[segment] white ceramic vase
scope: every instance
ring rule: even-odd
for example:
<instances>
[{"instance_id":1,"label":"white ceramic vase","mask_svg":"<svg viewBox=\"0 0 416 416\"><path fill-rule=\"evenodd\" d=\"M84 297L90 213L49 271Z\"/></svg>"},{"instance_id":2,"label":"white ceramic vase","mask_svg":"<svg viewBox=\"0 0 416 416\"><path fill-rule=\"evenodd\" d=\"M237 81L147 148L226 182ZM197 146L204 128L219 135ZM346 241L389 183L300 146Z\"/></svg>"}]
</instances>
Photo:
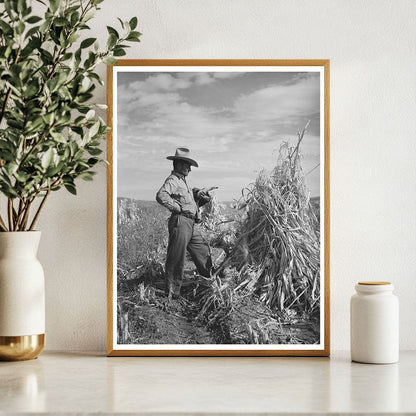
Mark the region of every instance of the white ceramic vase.
<instances>
[{"instance_id":1,"label":"white ceramic vase","mask_svg":"<svg viewBox=\"0 0 416 416\"><path fill-rule=\"evenodd\" d=\"M36 256L42 232L36 231L28 231L26 232L0 232L0 360L26 360L36 358L42 351L44 347L45 327L45 300L44 277L43 269Z\"/></svg>"}]
</instances>

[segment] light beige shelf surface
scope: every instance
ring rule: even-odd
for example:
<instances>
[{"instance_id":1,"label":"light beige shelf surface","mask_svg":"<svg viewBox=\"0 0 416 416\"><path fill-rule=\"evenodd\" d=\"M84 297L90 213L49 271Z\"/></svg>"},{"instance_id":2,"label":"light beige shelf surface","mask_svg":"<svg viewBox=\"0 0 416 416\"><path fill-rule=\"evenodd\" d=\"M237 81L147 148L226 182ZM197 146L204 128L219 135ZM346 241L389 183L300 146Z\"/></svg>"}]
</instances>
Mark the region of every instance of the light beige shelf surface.
<instances>
[{"instance_id":1,"label":"light beige shelf surface","mask_svg":"<svg viewBox=\"0 0 416 416\"><path fill-rule=\"evenodd\" d=\"M267 414L272 415L320 413L325 414L349 414L412 413L416 415L416 352L401 352L399 364L386 365L370 365L351 363L347 352L335 352L331 358L196 358L156 358L107 358L103 354L85 353L45 353L36 360L16 363L0 362L0 414L12 414L30 412L38 413L95 414L107 413L162 414L200 414L209 415L229 413L251 415Z\"/></svg>"}]
</instances>

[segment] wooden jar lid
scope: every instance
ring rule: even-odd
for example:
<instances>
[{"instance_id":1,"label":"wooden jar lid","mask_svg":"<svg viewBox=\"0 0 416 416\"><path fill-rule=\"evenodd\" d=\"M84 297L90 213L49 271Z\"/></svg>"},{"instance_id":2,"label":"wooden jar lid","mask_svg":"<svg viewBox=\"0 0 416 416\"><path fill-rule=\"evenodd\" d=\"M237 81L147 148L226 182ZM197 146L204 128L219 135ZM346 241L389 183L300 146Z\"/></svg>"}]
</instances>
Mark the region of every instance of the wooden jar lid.
<instances>
[{"instance_id":1,"label":"wooden jar lid","mask_svg":"<svg viewBox=\"0 0 416 416\"><path fill-rule=\"evenodd\" d=\"M380 281L361 281L363 282L358 282L359 285L390 285L391 283L392 282Z\"/></svg>"}]
</instances>

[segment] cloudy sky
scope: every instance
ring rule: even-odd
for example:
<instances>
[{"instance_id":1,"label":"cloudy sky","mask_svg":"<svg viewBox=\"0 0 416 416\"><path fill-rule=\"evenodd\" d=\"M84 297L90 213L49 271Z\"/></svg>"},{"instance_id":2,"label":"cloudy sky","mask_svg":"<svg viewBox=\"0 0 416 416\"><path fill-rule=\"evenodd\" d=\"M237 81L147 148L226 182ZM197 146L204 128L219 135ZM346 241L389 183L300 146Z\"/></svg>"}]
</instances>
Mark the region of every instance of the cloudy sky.
<instances>
[{"instance_id":1,"label":"cloudy sky","mask_svg":"<svg viewBox=\"0 0 416 416\"><path fill-rule=\"evenodd\" d=\"M117 115L114 142L117 147L117 196L146 200L154 200L157 191L172 169L172 163L165 158L174 154L177 147L188 147L199 166L190 173L188 180L191 186L205 187L218 186L217 196L222 202L240 198L242 188L251 183L262 169L270 170L275 166L279 147L283 140L295 143L297 132L302 130L309 119L310 125L301 146L304 172L313 171L307 175L307 182L312 196L318 196L320 168L315 168L320 162L320 82L319 73L305 72L165 72L135 72L130 68L128 72L117 72Z\"/></svg>"}]
</instances>

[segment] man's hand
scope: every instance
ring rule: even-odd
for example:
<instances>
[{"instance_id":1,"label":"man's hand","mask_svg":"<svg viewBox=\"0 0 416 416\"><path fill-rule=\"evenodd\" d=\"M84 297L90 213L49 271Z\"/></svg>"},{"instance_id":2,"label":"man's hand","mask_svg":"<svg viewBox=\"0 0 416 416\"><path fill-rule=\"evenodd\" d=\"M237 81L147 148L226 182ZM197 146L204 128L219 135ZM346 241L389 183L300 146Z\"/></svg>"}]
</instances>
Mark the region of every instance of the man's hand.
<instances>
[{"instance_id":1,"label":"man's hand","mask_svg":"<svg viewBox=\"0 0 416 416\"><path fill-rule=\"evenodd\" d=\"M200 207L211 201L211 197L208 192L205 188L200 189L196 188L194 188L193 191L195 201L199 207Z\"/></svg>"},{"instance_id":2,"label":"man's hand","mask_svg":"<svg viewBox=\"0 0 416 416\"><path fill-rule=\"evenodd\" d=\"M209 199L211 198L207 191L205 189L201 189L201 190L197 192L197 198L198 198L207 199L205 198Z\"/></svg>"}]
</instances>

